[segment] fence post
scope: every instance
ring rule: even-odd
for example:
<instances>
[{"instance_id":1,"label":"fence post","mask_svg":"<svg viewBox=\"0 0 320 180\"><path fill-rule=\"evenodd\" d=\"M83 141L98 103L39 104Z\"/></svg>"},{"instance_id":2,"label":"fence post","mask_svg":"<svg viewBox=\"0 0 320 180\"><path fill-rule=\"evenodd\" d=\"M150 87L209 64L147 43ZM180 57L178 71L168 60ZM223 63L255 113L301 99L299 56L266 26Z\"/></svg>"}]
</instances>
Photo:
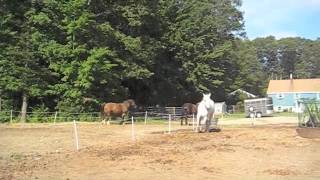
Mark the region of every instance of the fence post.
<instances>
[{"instance_id":1,"label":"fence post","mask_svg":"<svg viewBox=\"0 0 320 180\"><path fill-rule=\"evenodd\" d=\"M76 146L77 152L79 149L79 144L78 135L76 122L77 121L73 120L74 130L75 136Z\"/></svg>"},{"instance_id":2,"label":"fence post","mask_svg":"<svg viewBox=\"0 0 320 180\"><path fill-rule=\"evenodd\" d=\"M132 137L132 141L135 141L136 140L135 135L134 121L133 116L131 118L132 124L131 128L132 134L131 132Z\"/></svg>"},{"instance_id":3,"label":"fence post","mask_svg":"<svg viewBox=\"0 0 320 180\"><path fill-rule=\"evenodd\" d=\"M56 110L54 120L54 124L56 124L56 121L58 112Z\"/></svg>"},{"instance_id":4,"label":"fence post","mask_svg":"<svg viewBox=\"0 0 320 180\"><path fill-rule=\"evenodd\" d=\"M147 110L145 113L145 119L144 123L146 126L147 120Z\"/></svg>"},{"instance_id":5,"label":"fence post","mask_svg":"<svg viewBox=\"0 0 320 180\"><path fill-rule=\"evenodd\" d=\"M169 129L168 133L171 134L171 114L169 114L169 121L168 119L169 123Z\"/></svg>"},{"instance_id":6,"label":"fence post","mask_svg":"<svg viewBox=\"0 0 320 180\"><path fill-rule=\"evenodd\" d=\"M174 121L176 117L176 107L174 107L173 117Z\"/></svg>"},{"instance_id":7,"label":"fence post","mask_svg":"<svg viewBox=\"0 0 320 180\"><path fill-rule=\"evenodd\" d=\"M12 124L13 114L13 110L11 110L10 113L10 124Z\"/></svg>"},{"instance_id":8,"label":"fence post","mask_svg":"<svg viewBox=\"0 0 320 180\"><path fill-rule=\"evenodd\" d=\"M254 126L255 119L256 115L256 112L254 112L254 116L253 116L251 125Z\"/></svg>"}]
</instances>

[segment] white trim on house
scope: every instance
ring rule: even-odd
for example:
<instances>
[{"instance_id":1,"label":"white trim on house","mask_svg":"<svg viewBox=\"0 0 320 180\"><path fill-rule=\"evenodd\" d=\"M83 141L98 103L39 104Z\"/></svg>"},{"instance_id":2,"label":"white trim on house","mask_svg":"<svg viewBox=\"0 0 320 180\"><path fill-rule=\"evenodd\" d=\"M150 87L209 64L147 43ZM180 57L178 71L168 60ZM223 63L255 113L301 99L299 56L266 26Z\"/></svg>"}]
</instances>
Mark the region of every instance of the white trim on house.
<instances>
[{"instance_id":1,"label":"white trim on house","mask_svg":"<svg viewBox=\"0 0 320 180\"><path fill-rule=\"evenodd\" d=\"M301 98L301 93L294 93L294 99L296 100Z\"/></svg>"},{"instance_id":2,"label":"white trim on house","mask_svg":"<svg viewBox=\"0 0 320 180\"><path fill-rule=\"evenodd\" d=\"M244 101L249 102L253 102L258 100L256 99L247 99ZM259 100L268 100L270 98L268 97L264 98L259 98Z\"/></svg>"},{"instance_id":3,"label":"white trim on house","mask_svg":"<svg viewBox=\"0 0 320 180\"><path fill-rule=\"evenodd\" d=\"M284 106L278 105L280 106L274 105L273 109L274 109L275 112L284 112L285 110L291 112L299 112L300 108L299 110L299 107L295 106L296 105L292 106Z\"/></svg>"}]
</instances>

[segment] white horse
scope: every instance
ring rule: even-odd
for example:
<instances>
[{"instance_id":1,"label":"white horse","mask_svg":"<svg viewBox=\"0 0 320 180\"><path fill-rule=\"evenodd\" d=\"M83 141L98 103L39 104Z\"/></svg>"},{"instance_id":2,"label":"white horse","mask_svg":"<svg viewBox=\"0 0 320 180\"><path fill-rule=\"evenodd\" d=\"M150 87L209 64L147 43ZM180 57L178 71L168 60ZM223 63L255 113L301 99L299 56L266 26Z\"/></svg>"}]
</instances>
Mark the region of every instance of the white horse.
<instances>
[{"instance_id":1,"label":"white horse","mask_svg":"<svg viewBox=\"0 0 320 180\"><path fill-rule=\"evenodd\" d=\"M203 94L203 98L201 102L199 104L197 110L197 132L202 132L202 125L201 121L203 120L206 126L205 131L209 131L210 124L213 116L214 116L214 101L210 98L211 94L211 93L207 94Z\"/></svg>"}]
</instances>

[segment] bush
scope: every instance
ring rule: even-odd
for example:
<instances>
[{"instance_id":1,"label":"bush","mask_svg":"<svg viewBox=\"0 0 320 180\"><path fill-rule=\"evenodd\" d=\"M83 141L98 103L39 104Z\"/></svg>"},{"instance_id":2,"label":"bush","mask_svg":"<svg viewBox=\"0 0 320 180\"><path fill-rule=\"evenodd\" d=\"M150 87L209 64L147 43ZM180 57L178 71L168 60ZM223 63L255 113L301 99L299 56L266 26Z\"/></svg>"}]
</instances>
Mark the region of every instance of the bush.
<instances>
[{"instance_id":1,"label":"bush","mask_svg":"<svg viewBox=\"0 0 320 180\"><path fill-rule=\"evenodd\" d=\"M49 116L51 115L47 112L49 111L47 107L46 108L44 104L42 104L42 105L34 107L33 109L32 107L32 114L28 115L27 120L28 118L28 122L42 122L40 123L46 122L50 122L50 118L51 119Z\"/></svg>"},{"instance_id":2,"label":"bush","mask_svg":"<svg viewBox=\"0 0 320 180\"><path fill-rule=\"evenodd\" d=\"M4 111L0 112L0 123L10 122L10 112L8 111Z\"/></svg>"}]
</instances>

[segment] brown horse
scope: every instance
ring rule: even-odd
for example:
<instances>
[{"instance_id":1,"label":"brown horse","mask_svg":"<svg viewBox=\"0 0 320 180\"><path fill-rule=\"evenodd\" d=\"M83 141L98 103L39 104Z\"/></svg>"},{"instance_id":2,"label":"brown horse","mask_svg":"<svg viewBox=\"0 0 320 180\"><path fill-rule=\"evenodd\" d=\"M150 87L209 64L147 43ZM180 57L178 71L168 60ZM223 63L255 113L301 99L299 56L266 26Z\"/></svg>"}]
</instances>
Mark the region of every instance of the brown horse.
<instances>
[{"instance_id":1,"label":"brown horse","mask_svg":"<svg viewBox=\"0 0 320 180\"><path fill-rule=\"evenodd\" d=\"M183 120L185 120L185 125L188 125L188 115L194 115L192 114L196 115L197 111L197 106L191 103L184 103L182 106L182 112L181 125L183 125Z\"/></svg>"},{"instance_id":2,"label":"brown horse","mask_svg":"<svg viewBox=\"0 0 320 180\"><path fill-rule=\"evenodd\" d=\"M121 117L122 119L122 124L124 121L125 116L127 116L130 110L137 107L135 101L131 99L127 99L129 100L123 101L123 103L103 103L101 106L101 111L102 123L105 124L105 119L107 116L107 124L110 124L109 120L110 122L111 117Z\"/></svg>"}]
</instances>

